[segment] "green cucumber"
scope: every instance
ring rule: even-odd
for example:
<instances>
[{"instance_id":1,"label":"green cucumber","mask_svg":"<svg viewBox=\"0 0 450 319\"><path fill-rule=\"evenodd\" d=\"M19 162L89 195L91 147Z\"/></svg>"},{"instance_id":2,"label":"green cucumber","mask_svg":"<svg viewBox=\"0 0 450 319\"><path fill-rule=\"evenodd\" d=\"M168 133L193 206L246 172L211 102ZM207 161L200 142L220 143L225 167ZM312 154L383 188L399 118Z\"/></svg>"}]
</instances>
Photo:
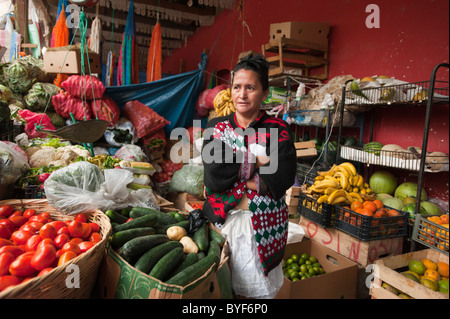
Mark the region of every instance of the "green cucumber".
<instances>
[{"instance_id":1,"label":"green cucumber","mask_svg":"<svg viewBox=\"0 0 450 319\"><path fill-rule=\"evenodd\" d=\"M117 226L112 229L116 232L140 227L149 227L153 226L156 222L156 216L148 215L144 216L143 216L136 218L135 218L123 224L121 224Z\"/></svg>"},{"instance_id":2,"label":"green cucumber","mask_svg":"<svg viewBox=\"0 0 450 319\"><path fill-rule=\"evenodd\" d=\"M218 265L219 259L216 254L212 254L207 256L196 263L186 268L170 278L166 282L167 284L171 284L183 287L193 282L205 274L207 270L211 268L214 264Z\"/></svg>"},{"instance_id":3,"label":"green cucumber","mask_svg":"<svg viewBox=\"0 0 450 319\"><path fill-rule=\"evenodd\" d=\"M111 235L110 240L110 242L114 249L118 249L117 248L122 246L127 242L132 239L138 237L150 235L153 235L155 232L154 228L150 227L139 227L141 228L136 228L120 231L115 233Z\"/></svg>"},{"instance_id":4,"label":"green cucumber","mask_svg":"<svg viewBox=\"0 0 450 319\"><path fill-rule=\"evenodd\" d=\"M129 215L132 208L131 206L124 208L119 211L120 214L128 218L131 216Z\"/></svg>"},{"instance_id":5,"label":"green cucumber","mask_svg":"<svg viewBox=\"0 0 450 319\"><path fill-rule=\"evenodd\" d=\"M164 235L153 234L151 235L143 236L134 238L126 242L122 247L121 251L121 255L125 260L131 264L134 264L137 260L141 256L145 253L152 248L169 241L168 237Z\"/></svg>"},{"instance_id":6,"label":"green cucumber","mask_svg":"<svg viewBox=\"0 0 450 319\"><path fill-rule=\"evenodd\" d=\"M110 209L105 212L105 215L109 218L111 223L115 223L120 224L125 223L128 219L128 218L118 213L113 210Z\"/></svg>"},{"instance_id":7,"label":"green cucumber","mask_svg":"<svg viewBox=\"0 0 450 319\"><path fill-rule=\"evenodd\" d=\"M206 252L208 250L209 242L209 234L208 227L207 223L203 223L199 228L194 234L193 239L194 241L197 245L200 251Z\"/></svg>"},{"instance_id":8,"label":"green cucumber","mask_svg":"<svg viewBox=\"0 0 450 319\"><path fill-rule=\"evenodd\" d=\"M219 244L215 241L210 241L207 256L214 255L218 258L220 259L221 251Z\"/></svg>"},{"instance_id":9,"label":"green cucumber","mask_svg":"<svg viewBox=\"0 0 450 319\"><path fill-rule=\"evenodd\" d=\"M166 254L156 263L148 275L161 281L165 281L173 270L182 262L185 255L182 247L177 247Z\"/></svg>"},{"instance_id":10,"label":"green cucumber","mask_svg":"<svg viewBox=\"0 0 450 319\"><path fill-rule=\"evenodd\" d=\"M170 251L178 247L184 247L181 243L177 241L170 241L152 248L141 256L138 260L134 266L136 269L148 274L160 259L166 254Z\"/></svg>"},{"instance_id":11,"label":"green cucumber","mask_svg":"<svg viewBox=\"0 0 450 319\"><path fill-rule=\"evenodd\" d=\"M177 222L177 219L170 215L154 209L141 207L135 207L131 210L130 215L130 217L137 216L135 217L146 215L152 215L156 214L157 218L157 226L161 226L169 224L173 224Z\"/></svg>"},{"instance_id":12,"label":"green cucumber","mask_svg":"<svg viewBox=\"0 0 450 319\"><path fill-rule=\"evenodd\" d=\"M194 264L200 260L198 254L196 253L189 253L178 267L172 272L171 277L175 275L184 269Z\"/></svg>"},{"instance_id":13,"label":"green cucumber","mask_svg":"<svg viewBox=\"0 0 450 319\"><path fill-rule=\"evenodd\" d=\"M219 245L221 248L225 242L225 240L224 238L219 232L212 228L209 228L209 236L210 240L212 240L216 241Z\"/></svg>"}]
</instances>

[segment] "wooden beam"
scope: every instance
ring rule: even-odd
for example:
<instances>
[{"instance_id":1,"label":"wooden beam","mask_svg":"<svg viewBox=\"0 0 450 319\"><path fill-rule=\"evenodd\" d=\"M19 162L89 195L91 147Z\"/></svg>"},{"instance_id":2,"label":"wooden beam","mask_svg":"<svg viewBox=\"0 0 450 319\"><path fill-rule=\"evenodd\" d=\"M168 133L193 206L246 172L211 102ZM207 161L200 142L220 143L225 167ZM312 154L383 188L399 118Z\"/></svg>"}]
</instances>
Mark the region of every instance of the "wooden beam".
<instances>
[{"instance_id":1,"label":"wooden beam","mask_svg":"<svg viewBox=\"0 0 450 319\"><path fill-rule=\"evenodd\" d=\"M146 5L158 6L158 1L160 8L170 9L173 10L180 11L192 14L201 15L203 16L212 15L214 16L216 13L216 9L213 7L193 7L195 6L190 7L184 4L181 4L173 2L166 1L150 0L134 0L135 3L148 4Z\"/></svg>"}]
</instances>

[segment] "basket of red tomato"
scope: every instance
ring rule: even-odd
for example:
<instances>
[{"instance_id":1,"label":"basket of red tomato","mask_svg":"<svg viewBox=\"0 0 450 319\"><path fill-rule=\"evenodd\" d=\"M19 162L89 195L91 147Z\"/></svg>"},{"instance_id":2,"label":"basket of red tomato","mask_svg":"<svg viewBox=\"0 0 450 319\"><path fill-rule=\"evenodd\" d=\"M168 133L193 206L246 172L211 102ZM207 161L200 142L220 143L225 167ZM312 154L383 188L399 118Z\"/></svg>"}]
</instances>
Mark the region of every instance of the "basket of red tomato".
<instances>
[{"instance_id":1,"label":"basket of red tomato","mask_svg":"<svg viewBox=\"0 0 450 319\"><path fill-rule=\"evenodd\" d=\"M49 205L46 199L39 199L19 200L12 199L0 201L0 299L69 299L90 298L97 276L98 268L105 254L107 241L111 233L111 225L107 216L99 210L88 213L81 213L74 215L65 215Z\"/></svg>"}]
</instances>

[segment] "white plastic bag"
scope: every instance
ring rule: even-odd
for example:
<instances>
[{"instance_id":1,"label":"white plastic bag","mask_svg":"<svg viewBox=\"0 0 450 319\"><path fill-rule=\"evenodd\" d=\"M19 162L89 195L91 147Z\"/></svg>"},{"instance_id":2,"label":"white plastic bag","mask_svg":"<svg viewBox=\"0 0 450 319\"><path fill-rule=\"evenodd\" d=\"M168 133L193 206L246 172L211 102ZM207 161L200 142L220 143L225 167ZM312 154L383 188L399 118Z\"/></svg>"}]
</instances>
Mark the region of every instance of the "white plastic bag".
<instances>
[{"instance_id":1,"label":"white plastic bag","mask_svg":"<svg viewBox=\"0 0 450 319\"><path fill-rule=\"evenodd\" d=\"M26 153L21 150L15 143L9 142L4 142L0 141L0 184L12 184L30 169L27 158Z\"/></svg>"},{"instance_id":2,"label":"white plastic bag","mask_svg":"<svg viewBox=\"0 0 450 319\"><path fill-rule=\"evenodd\" d=\"M61 168L51 174L44 184L45 191L49 204L55 207L63 213L70 214L74 214L84 212L88 212L98 209L104 211L111 209L120 209L130 206L148 207L150 208L159 209L156 198L151 189L143 189L136 191L130 191L126 186L133 181L132 173L126 170L116 169L108 169L104 170L104 175L97 166L88 162L83 161L74 163L66 167Z\"/></svg>"},{"instance_id":3,"label":"white plastic bag","mask_svg":"<svg viewBox=\"0 0 450 319\"><path fill-rule=\"evenodd\" d=\"M264 276L263 268L259 257L251 219L251 212L244 210L233 210L228 212L227 218L221 230L222 235L227 239L230 249L230 264L232 285L234 292L238 295L246 297L265 299L266 298L270 299L275 297L282 285L284 280L281 263L275 268L269 272L268 277Z\"/></svg>"}]
</instances>

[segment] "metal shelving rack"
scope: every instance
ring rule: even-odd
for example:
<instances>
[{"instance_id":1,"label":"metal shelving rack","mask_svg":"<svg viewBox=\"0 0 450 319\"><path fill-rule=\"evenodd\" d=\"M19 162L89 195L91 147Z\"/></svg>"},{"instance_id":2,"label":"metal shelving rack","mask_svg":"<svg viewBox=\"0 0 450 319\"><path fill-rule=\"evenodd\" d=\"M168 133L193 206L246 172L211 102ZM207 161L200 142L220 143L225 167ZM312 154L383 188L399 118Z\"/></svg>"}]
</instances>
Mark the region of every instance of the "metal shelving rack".
<instances>
[{"instance_id":1,"label":"metal shelving rack","mask_svg":"<svg viewBox=\"0 0 450 319\"><path fill-rule=\"evenodd\" d=\"M347 105L352 105L363 109L363 111L372 111L369 141L372 141L373 133L373 121L375 108L386 107L391 107L397 105L409 106L426 105L426 109L424 133L422 143L422 150L419 164L413 170L418 172L418 187L416 197L420 200L423 185L427 153L427 149L430 126L430 118L433 105L444 104L449 104L449 81L436 81L436 75L440 68L449 68L449 63L440 63L434 67L429 81L410 83L377 88L365 88L358 90L347 90L348 84L354 80L347 81L344 85L342 91L342 105L340 115L342 121L345 105L350 93L353 98ZM342 134L342 127L340 124L338 133L337 160L341 155L341 146L339 142ZM416 205L415 215L419 215L420 205ZM391 166L393 167L411 170L411 167L401 167ZM393 90L403 93L396 97ZM373 163L379 165L386 166L382 163ZM439 84L438 88L435 84ZM397 154L401 156L405 154ZM418 156L416 153L416 160Z\"/></svg>"}]
</instances>

